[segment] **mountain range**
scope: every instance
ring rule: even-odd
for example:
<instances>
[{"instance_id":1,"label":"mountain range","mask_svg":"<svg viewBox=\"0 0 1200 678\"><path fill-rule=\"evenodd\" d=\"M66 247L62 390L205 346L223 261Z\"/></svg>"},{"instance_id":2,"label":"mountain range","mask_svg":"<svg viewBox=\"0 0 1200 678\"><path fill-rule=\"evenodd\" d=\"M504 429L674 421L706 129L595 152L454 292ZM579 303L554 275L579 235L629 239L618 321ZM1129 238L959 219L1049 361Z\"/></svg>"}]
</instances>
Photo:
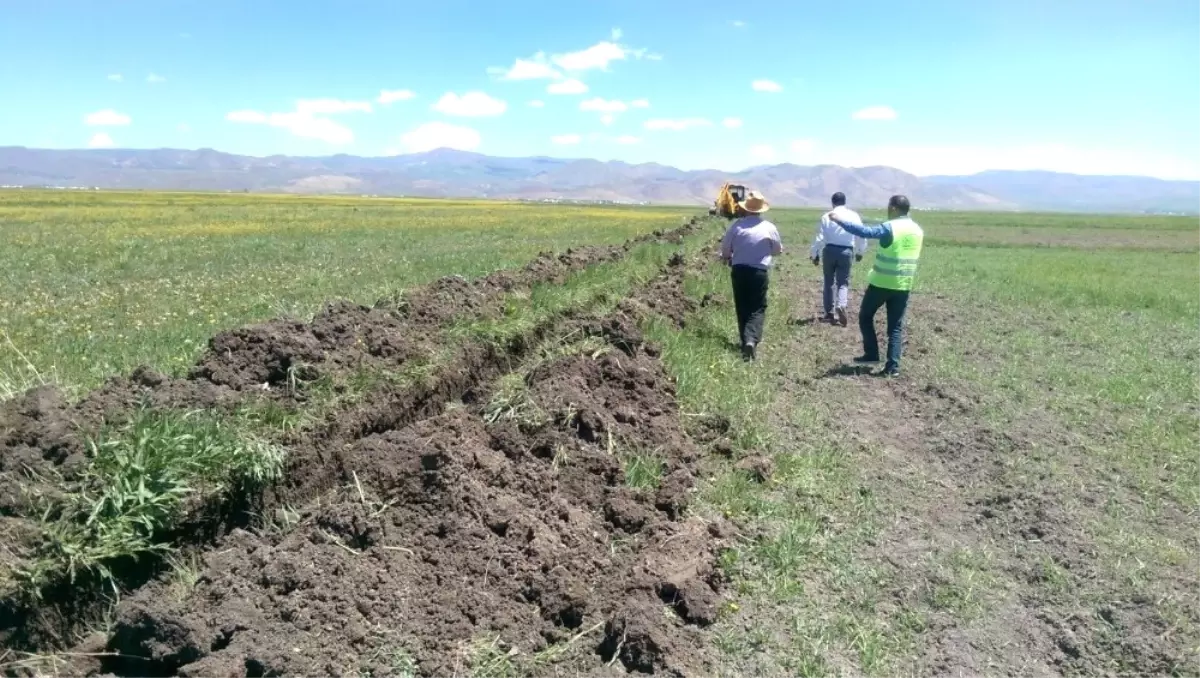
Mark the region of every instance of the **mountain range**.
<instances>
[{"instance_id":1,"label":"mountain range","mask_svg":"<svg viewBox=\"0 0 1200 678\"><path fill-rule=\"evenodd\" d=\"M70 150L0 147L0 186L39 186L126 189L319 193L542 200L578 200L709 206L722 182L734 181L762 191L775 206L825 206L834 191L844 191L854 206L882 206L893 193L907 194L916 208L930 209L1196 213L1200 204L1200 182L1128 176L1089 176L1037 171L988 171L973 175L920 177L889 167L804 166L787 164L757 166L738 172L683 170L661 164L541 157L507 158L449 149L385 157L338 155L315 157L234 155L210 149L100 149Z\"/></svg>"}]
</instances>

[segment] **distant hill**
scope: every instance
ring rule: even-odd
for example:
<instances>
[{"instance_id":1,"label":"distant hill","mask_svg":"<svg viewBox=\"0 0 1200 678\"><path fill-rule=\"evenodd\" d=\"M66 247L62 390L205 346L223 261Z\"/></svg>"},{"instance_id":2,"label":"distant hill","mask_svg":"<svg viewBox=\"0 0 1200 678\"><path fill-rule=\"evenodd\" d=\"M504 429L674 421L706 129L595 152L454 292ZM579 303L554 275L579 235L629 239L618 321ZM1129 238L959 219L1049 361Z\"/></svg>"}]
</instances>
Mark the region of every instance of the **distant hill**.
<instances>
[{"instance_id":1,"label":"distant hill","mask_svg":"<svg viewBox=\"0 0 1200 678\"><path fill-rule=\"evenodd\" d=\"M756 167L733 173L714 170L685 171L658 163L632 164L622 162L541 157L505 158L447 149L391 157L328 156L324 157L242 156L212 150L132 149L54 150L0 146L0 185L97 187L102 188L401 195L435 197L479 197L540 200L606 200L620 202L709 205L724 180L743 182L760 190L777 206L825 206L832 192L844 191L854 206L882 206L893 193L905 193L918 208L1007 210L1026 209L1098 211L1196 211L1200 203L1200 182L1166 181L1141 177L1097 177L1039 172L988 172L962 177L918 177L890 167L848 168L830 165L804 166L785 164Z\"/></svg>"},{"instance_id":2,"label":"distant hill","mask_svg":"<svg viewBox=\"0 0 1200 678\"><path fill-rule=\"evenodd\" d=\"M926 181L944 186L971 186L1005 201L1014 202L1027 209L1133 212L1171 212L1196 213L1200 208L1200 181L1171 181L1139 176L1088 176L1039 171L1015 171L991 170L968 176L926 176Z\"/></svg>"}]
</instances>

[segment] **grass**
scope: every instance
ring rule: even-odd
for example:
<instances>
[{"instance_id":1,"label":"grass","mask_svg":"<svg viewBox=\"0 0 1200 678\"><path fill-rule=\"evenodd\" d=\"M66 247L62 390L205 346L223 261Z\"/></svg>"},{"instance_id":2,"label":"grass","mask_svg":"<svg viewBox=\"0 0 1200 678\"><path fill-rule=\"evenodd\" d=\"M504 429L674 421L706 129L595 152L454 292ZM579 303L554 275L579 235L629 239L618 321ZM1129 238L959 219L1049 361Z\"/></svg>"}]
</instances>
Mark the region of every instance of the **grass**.
<instances>
[{"instance_id":1,"label":"grass","mask_svg":"<svg viewBox=\"0 0 1200 678\"><path fill-rule=\"evenodd\" d=\"M210 336L219 330L288 313L304 318L330 297L369 303L394 292L450 273L473 277L525 263L540 251L557 251L585 243L616 244L636 235L676 226L697 209L552 206L482 201L439 201L334 197L102 192L2 191L0 199L0 315L13 343L43 375L57 374L63 383L81 389L94 387L109 375L127 373L143 362L169 374L189 367ZM26 383L7 368L27 365L8 345L0 347L0 382Z\"/></svg>"},{"instance_id":2,"label":"grass","mask_svg":"<svg viewBox=\"0 0 1200 678\"><path fill-rule=\"evenodd\" d=\"M855 354L855 330L841 330L850 338L826 344L837 330L789 323L816 313L819 272L804 260L818 213L802 210L772 211L793 257L774 272L766 337L758 364L746 367L730 349L734 324L726 273L716 267L688 279L688 296L716 295L727 303L704 307L681 333L663 322L651 322L646 331L665 346L664 358L676 378L684 411L695 419L717 415L730 419L735 455L768 454L779 470L763 485L728 465L715 472L704 493L705 509L737 520L749 537L721 558L736 595L714 633L723 673L821 675L837 672L878 675L929 671L928 656L948 634L973 639L959 651L975 654L978 664L1016 669L1047 658L1010 652L1002 647L1013 627L1038 623L1030 605L1046 605L1064 616L1114 600L1144 600L1170 630L1178 657L1195 656L1200 634L1177 610L1197 582L1184 542L1194 547L1200 497L1197 370L1200 275L1195 265L1198 243L1195 219L1076 215L918 213L927 235L918 292L926 302L909 315L910 334L920 332L922 353L907 349L905 389L919 390L929 384L973 404L971 416L934 420L967 436L991 430L1018 433L1017 447L992 449L1005 460L999 471L979 467L984 476L954 482L936 459L917 457L897 477L882 410L904 407L904 401L859 402L857 393L880 397L869 381L856 390L825 375ZM1008 486L1062 505L1062 523L1044 523L1096 558L1095 576L1082 576L1059 561L1079 554L1024 540L990 542L947 522L945 499L959 512L998 490ZM1145 670L1116 654L1091 666L1093 670ZM854 302L864 286L870 256L854 271ZM1096 497L1108 497L1104 512L1090 508Z\"/></svg>"},{"instance_id":3,"label":"grass","mask_svg":"<svg viewBox=\"0 0 1200 678\"><path fill-rule=\"evenodd\" d=\"M61 494L31 497L41 507L43 539L26 559L8 572L0 573L0 579L24 594L37 596L45 587L95 576L118 591L119 572L114 566L150 554L166 555L172 549L165 535L177 527L181 519L211 497L277 479L283 465L283 449L245 433L223 418L206 412L181 412L143 409L118 428L101 432L90 444L90 459L79 480L60 483ZM180 563L176 570L186 572L187 563Z\"/></svg>"},{"instance_id":4,"label":"grass","mask_svg":"<svg viewBox=\"0 0 1200 678\"><path fill-rule=\"evenodd\" d=\"M626 485L632 489L649 490L656 490L660 487L664 471L664 464L660 456L652 452L634 452L623 455L623 462Z\"/></svg>"}]
</instances>

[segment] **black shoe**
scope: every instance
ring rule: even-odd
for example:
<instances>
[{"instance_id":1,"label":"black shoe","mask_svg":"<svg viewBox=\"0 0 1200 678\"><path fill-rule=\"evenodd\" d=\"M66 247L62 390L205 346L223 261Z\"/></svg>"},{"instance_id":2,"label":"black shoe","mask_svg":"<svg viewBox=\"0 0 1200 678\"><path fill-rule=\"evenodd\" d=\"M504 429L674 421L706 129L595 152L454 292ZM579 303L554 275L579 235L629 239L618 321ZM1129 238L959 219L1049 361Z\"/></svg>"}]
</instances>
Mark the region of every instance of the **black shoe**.
<instances>
[{"instance_id":1,"label":"black shoe","mask_svg":"<svg viewBox=\"0 0 1200 678\"><path fill-rule=\"evenodd\" d=\"M838 308L836 312L837 316L837 322L843 327L848 327L848 316L845 308Z\"/></svg>"},{"instance_id":2,"label":"black shoe","mask_svg":"<svg viewBox=\"0 0 1200 678\"><path fill-rule=\"evenodd\" d=\"M854 363L862 364L879 363L879 357L871 357L864 355L853 358Z\"/></svg>"},{"instance_id":3,"label":"black shoe","mask_svg":"<svg viewBox=\"0 0 1200 678\"><path fill-rule=\"evenodd\" d=\"M827 312L822 317L822 322L833 324L835 320L834 314L831 312Z\"/></svg>"},{"instance_id":4,"label":"black shoe","mask_svg":"<svg viewBox=\"0 0 1200 678\"><path fill-rule=\"evenodd\" d=\"M899 369L894 367L892 368L886 368L882 370L878 373L880 377L889 378L895 378L900 376Z\"/></svg>"},{"instance_id":5,"label":"black shoe","mask_svg":"<svg viewBox=\"0 0 1200 678\"><path fill-rule=\"evenodd\" d=\"M756 346L752 343L747 343L742 346L742 356L745 361L754 361L756 358Z\"/></svg>"}]
</instances>

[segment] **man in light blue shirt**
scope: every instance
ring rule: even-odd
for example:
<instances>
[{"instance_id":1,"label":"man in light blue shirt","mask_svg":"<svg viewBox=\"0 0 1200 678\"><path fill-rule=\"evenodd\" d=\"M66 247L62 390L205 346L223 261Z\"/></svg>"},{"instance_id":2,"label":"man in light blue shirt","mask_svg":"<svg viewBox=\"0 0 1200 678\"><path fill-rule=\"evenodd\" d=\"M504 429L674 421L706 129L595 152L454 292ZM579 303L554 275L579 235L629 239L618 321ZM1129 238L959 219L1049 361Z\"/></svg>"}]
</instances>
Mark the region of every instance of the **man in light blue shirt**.
<instances>
[{"instance_id":1,"label":"man in light blue shirt","mask_svg":"<svg viewBox=\"0 0 1200 678\"><path fill-rule=\"evenodd\" d=\"M780 235L775 225L761 216L770 206L760 192L750 191L737 208L738 218L731 223L721 242L721 259L731 266L731 278L739 331L739 337L743 358L750 361L756 359L756 346L761 342L767 304L768 272L775 257L783 252Z\"/></svg>"}]
</instances>

